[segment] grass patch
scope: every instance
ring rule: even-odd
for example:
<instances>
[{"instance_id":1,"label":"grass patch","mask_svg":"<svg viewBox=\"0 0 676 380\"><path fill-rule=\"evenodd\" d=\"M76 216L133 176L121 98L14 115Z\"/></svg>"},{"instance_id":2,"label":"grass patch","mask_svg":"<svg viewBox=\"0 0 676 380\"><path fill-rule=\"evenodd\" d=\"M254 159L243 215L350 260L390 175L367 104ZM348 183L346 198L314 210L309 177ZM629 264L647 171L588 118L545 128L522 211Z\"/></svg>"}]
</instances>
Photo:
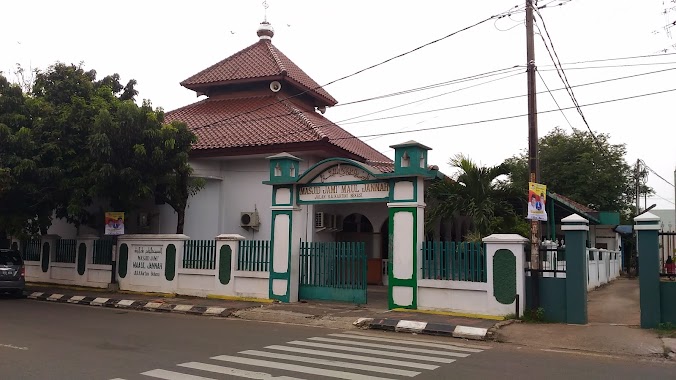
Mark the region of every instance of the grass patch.
<instances>
[{"instance_id":1,"label":"grass patch","mask_svg":"<svg viewBox=\"0 0 676 380\"><path fill-rule=\"evenodd\" d=\"M661 323L659 324L657 329L656 330L659 336L662 337L672 338L676 338L676 325L670 322L665 322L667 323Z\"/></svg>"}]
</instances>

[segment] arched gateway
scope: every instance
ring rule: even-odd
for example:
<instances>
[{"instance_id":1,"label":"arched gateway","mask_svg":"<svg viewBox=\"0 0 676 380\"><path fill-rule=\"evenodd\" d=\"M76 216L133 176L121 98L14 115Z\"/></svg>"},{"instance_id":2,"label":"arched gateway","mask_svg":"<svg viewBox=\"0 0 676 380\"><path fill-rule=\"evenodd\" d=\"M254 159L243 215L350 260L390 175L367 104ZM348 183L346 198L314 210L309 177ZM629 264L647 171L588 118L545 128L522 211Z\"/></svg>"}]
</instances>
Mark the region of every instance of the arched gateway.
<instances>
[{"instance_id":1,"label":"arched gateway","mask_svg":"<svg viewBox=\"0 0 676 380\"><path fill-rule=\"evenodd\" d=\"M394 172L386 173L363 163L343 158L325 159L302 173L298 172L300 159L285 153L270 157L270 179L264 183L272 186L272 208L271 255L269 297L285 302L294 302L301 298L349 301L359 303L366 303L366 284L367 258L365 248L370 244L370 251L379 256L382 240L378 233L371 241L332 241L318 234L317 230L342 230L342 221L339 215L361 214L372 212L368 222L378 226L389 219L389 262L387 268L388 299L390 308L417 308L417 269L419 265L418 244L424 236L424 181L436 177L437 171L428 168L427 159L429 148L414 141L406 143L392 146L395 150ZM339 212L317 211L334 209Z\"/></svg>"}]
</instances>

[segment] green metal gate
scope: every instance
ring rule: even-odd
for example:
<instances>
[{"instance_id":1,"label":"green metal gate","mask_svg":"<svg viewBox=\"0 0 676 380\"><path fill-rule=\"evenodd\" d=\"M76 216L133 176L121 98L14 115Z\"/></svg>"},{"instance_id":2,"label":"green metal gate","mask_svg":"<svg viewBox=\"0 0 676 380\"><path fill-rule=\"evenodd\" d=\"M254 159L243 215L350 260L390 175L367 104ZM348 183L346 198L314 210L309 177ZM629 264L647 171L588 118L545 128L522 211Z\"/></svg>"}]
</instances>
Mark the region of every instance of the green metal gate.
<instances>
[{"instance_id":1,"label":"green metal gate","mask_svg":"<svg viewBox=\"0 0 676 380\"><path fill-rule=\"evenodd\" d=\"M301 242L300 255L300 276L299 299L309 299L350 302L358 304L366 304L367 298L367 260L364 242Z\"/></svg>"}]
</instances>

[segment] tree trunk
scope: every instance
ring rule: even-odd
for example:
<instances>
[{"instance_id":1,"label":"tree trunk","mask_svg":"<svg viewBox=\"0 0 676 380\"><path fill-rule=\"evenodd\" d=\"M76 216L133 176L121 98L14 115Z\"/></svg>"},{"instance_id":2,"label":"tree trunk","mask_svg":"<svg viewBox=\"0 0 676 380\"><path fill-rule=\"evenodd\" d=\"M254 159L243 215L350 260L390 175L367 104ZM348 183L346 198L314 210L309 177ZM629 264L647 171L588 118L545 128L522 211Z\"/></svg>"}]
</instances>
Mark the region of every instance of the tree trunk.
<instances>
[{"instance_id":1,"label":"tree trunk","mask_svg":"<svg viewBox=\"0 0 676 380\"><path fill-rule=\"evenodd\" d=\"M183 234L184 230L185 216L185 207L183 207L176 210L178 215L177 225L176 234Z\"/></svg>"}]
</instances>

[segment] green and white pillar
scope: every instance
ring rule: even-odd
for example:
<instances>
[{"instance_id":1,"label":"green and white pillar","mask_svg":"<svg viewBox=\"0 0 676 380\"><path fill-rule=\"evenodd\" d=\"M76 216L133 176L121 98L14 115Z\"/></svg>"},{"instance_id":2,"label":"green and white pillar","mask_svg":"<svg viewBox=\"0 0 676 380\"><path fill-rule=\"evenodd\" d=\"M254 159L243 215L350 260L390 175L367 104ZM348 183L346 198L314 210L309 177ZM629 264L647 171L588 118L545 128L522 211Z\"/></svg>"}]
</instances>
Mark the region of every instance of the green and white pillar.
<instances>
[{"instance_id":1,"label":"green and white pillar","mask_svg":"<svg viewBox=\"0 0 676 380\"><path fill-rule=\"evenodd\" d=\"M635 224L634 228L638 237L638 254L639 258L638 262L640 275L639 277L641 320L641 328L657 328L661 321L659 262L659 239L658 232L660 228L660 218L650 212L637 216L634 220Z\"/></svg>"},{"instance_id":2,"label":"green and white pillar","mask_svg":"<svg viewBox=\"0 0 676 380\"><path fill-rule=\"evenodd\" d=\"M302 235L302 229L298 226L294 226L294 219L300 220L300 208L296 206L294 197L295 189L295 183L299 175L299 165L300 159L289 154L284 153L268 157L270 161L270 180L264 183L272 185L272 207L270 268L269 291L269 298L285 302L298 302L299 270L299 261L300 239Z\"/></svg>"},{"instance_id":3,"label":"green and white pillar","mask_svg":"<svg viewBox=\"0 0 676 380\"><path fill-rule=\"evenodd\" d=\"M427 165L427 154L430 148L416 142L411 141L406 143L392 146L395 150L394 176L390 183L390 201L387 205L389 210L389 252L390 261L388 270L389 304L390 309L400 308L417 309L417 281L422 265L422 258L419 254L422 240L424 236L424 179L430 175Z\"/></svg>"},{"instance_id":4,"label":"green and white pillar","mask_svg":"<svg viewBox=\"0 0 676 380\"><path fill-rule=\"evenodd\" d=\"M588 270L586 241L589 228L588 220L577 214L573 214L561 220L562 225L561 229L565 232L566 256L566 322L570 324L587 324L588 320L587 311L587 274Z\"/></svg>"}]
</instances>

